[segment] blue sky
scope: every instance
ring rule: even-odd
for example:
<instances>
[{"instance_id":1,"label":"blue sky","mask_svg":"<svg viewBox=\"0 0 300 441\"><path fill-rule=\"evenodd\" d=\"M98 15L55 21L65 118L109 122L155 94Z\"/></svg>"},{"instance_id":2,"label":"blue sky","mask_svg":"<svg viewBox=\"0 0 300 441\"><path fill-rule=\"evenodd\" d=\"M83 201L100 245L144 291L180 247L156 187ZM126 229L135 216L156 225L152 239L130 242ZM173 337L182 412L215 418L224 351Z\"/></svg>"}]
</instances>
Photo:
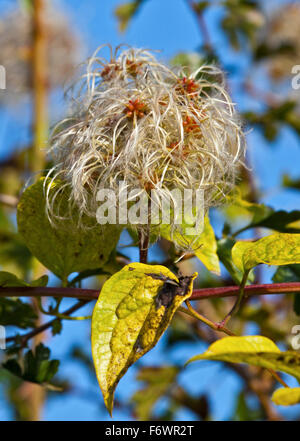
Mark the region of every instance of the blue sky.
<instances>
[{"instance_id":1,"label":"blue sky","mask_svg":"<svg viewBox=\"0 0 300 441\"><path fill-rule=\"evenodd\" d=\"M158 56L166 62L180 51L190 52L195 51L201 42L197 23L183 0L148 0L142 9L132 21L127 32L123 34L119 33L113 11L123 1L115 0L66 0L58 2L69 15L71 22L82 37L86 54L90 54L101 44L110 43L113 47L121 43L162 51ZM65 322L62 334L47 342L51 348L53 357L58 357L62 359L61 374L76 383L75 390L66 395L52 397L46 404L44 415L45 420L100 420L108 418L101 405L102 399L95 379L81 365L69 360L68 355L73 345L80 345L90 354L90 335L89 322ZM248 152L251 164L254 169L258 187L264 192L263 201L275 207L288 210L299 209L300 198L297 192L279 189L282 175L287 172L293 177L298 177L300 158L299 140L290 130L285 129L271 147L266 144L261 134L256 130L248 134ZM241 386L240 381L221 365L207 362L189 367L180 377L180 381L193 393L209 391L214 419L228 419L233 411L234 401L234 394ZM214 7L206 17L213 41L226 69L230 73L229 78L235 101L241 110L249 105L258 106L255 102L249 102L241 92L239 86L240 75L248 69L249 63L247 54L234 54L218 30L218 23L223 11ZM8 156L12 148L21 148L28 139L28 124L30 120L30 106L24 106L20 109L2 110L0 114L0 157ZM202 344L189 344L186 348L179 347L171 353L171 359L166 358L163 339L152 352L145 356L142 362L144 365L176 362L183 364L189 356L199 353L204 349ZM120 383L117 396L129 398L138 385L134 380L136 370L133 366ZM53 122L63 111L62 91L57 91L51 99ZM11 419L11 414L0 394L0 420ZM0 15L8 7L16 2L13 0L0 0ZM115 410L115 419L129 419L131 415ZM192 419L194 415L183 411L177 418ZM216 229L220 228L216 216ZM131 257L136 260L136 253Z\"/></svg>"}]
</instances>

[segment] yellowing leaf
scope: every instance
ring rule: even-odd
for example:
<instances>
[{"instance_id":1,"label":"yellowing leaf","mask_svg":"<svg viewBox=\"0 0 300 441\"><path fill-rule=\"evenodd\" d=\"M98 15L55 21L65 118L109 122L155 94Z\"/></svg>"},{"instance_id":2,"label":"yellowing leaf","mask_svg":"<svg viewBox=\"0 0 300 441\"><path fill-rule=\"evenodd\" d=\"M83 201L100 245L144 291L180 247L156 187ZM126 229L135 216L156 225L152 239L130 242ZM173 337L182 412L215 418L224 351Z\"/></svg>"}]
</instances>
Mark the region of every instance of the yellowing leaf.
<instances>
[{"instance_id":1,"label":"yellowing leaf","mask_svg":"<svg viewBox=\"0 0 300 441\"><path fill-rule=\"evenodd\" d=\"M232 259L236 266L243 271L246 271L262 263L270 265L283 265L300 263L300 234L276 233L253 242L237 242L232 249Z\"/></svg>"},{"instance_id":2,"label":"yellowing leaf","mask_svg":"<svg viewBox=\"0 0 300 441\"><path fill-rule=\"evenodd\" d=\"M241 337L227 337L214 342L205 352L190 359L187 363L199 360L216 360L234 363L246 363L252 365L285 372L295 377L300 381L300 354L292 351L281 352L277 346L272 341L265 337L261 336L243 336Z\"/></svg>"},{"instance_id":3,"label":"yellowing leaf","mask_svg":"<svg viewBox=\"0 0 300 441\"><path fill-rule=\"evenodd\" d=\"M178 280L176 276L165 267L158 265L153 266L137 263L131 263L115 274L104 284L93 312L92 323L92 352L97 376L107 409L111 414L113 406L113 398L115 389L120 379L132 364L151 349L152 349L168 326L174 314L183 301L191 296L193 281L197 273L188 278Z\"/></svg>"},{"instance_id":4,"label":"yellowing leaf","mask_svg":"<svg viewBox=\"0 0 300 441\"><path fill-rule=\"evenodd\" d=\"M114 225L97 225L94 219L82 216L81 220L88 228L83 230L77 226L78 213L72 213L72 219L60 220L57 226L52 226L46 214L45 205L44 185L45 179L41 178L38 182L26 189L22 195L18 207L17 218L19 231L28 248L39 261L64 281L70 273L83 271L88 269L99 268L105 264L118 241L121 229ZM56 201L59 206L59 212L61 216L70 216L68 212L68 194L66 190ZM52 183L50 194L58 187L59 183Z\"/></svg>"},{"instance_id":5,"label":"yellowing leaf","mask_svg":"<svg viewBox=\"0 0 300 441\"><path fill-rule=\"evenodd\" d=\"M272 396L272 400L276 405L280 405L287 406L298 404L300 403L300 387L296 388L280 388L275 391Z\"/></svg>"},{"instance_id":6,"label":"yellowing leaf","mask_svg":"<svg viewBox=\"0 0 300 441\"><path fill-rule=\"evenodd\" d=\"M197 240L196 244L192 246L194 247L196 257L205 265L208 270L217 273L215 274L220 274L220 268L219 259L217 253L217 244L215 236L214 231L210 223L208 215L206 216L204 222L204 229L202 233Z\"/></svg>"},{"instance_id":7,"label":"yellowing leaf","mask_svg":"<svg viewBox=\"0 0 300 441\"><path fill-rule=\"evenodd\" d=\"M272 208L263 204L260 204L247 201L242 198L240 194L242 192L237 192L236 196L226 198L228 199L229 204L225 206L225 210L227 215L228 215L232 218L243 216L248 216L251 220L251 224L255 224L268 216L274 212Z\"/></svg>"},{"instance_id":8,"label":"yellowing leaf","mask_svg":"<svg viewBox=\"0 0 300 441\"><path fill-rule=\"evenodd\" d=\"M170 226L165 224L160 226L160 233L162 237L168 240L175 242L184 248L190 247L194 252L197 258L205 265L208 270L220 275L220 268L219 259L217 253L217 244L215 236L214 231L210 223L208 215L204 219L204 227L203 231L199 236L187 235L183 234L176 229L172 235Z\"/></svg>"}]
</instances>

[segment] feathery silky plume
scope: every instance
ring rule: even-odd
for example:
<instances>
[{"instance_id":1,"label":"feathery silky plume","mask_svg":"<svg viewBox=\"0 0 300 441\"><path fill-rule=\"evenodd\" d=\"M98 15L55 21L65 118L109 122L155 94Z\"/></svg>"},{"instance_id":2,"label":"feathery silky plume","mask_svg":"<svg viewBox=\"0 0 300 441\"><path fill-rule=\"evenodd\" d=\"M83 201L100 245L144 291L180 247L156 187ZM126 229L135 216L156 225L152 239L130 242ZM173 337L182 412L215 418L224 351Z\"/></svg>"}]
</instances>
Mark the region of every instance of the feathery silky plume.
<instances>
[{"instance_id":1,"label":"feathery silky plume","mask_svg":"<svg viewBox=\"0 0 300 441\"><path fill-rule=\"evenodd\" d=\"M86 73L74 87L72 99L73 107L71 116L60 122L53 131L51 151L55 166L48 174L55 180L60 179L70 190L70 203L78 207L79 212L94 217L98 206L97 193L100 188L108 188L118 192L120 182L124 182L128 192L137 189L149 193L153 189L161 199L171 194L172 189L199 189L203 191L205 212L210 206L218 204L233 187L245 153L245 143L240 121L225 87L222 73L216 66L202 66L192 74L181 68L172 70L160 62L148 51L130 48L111 50L108 61L101 56L102 47L88 60ZM50 219L55 218L52 201L48 199L48 212Z\"/></svg>"}]
</instances>

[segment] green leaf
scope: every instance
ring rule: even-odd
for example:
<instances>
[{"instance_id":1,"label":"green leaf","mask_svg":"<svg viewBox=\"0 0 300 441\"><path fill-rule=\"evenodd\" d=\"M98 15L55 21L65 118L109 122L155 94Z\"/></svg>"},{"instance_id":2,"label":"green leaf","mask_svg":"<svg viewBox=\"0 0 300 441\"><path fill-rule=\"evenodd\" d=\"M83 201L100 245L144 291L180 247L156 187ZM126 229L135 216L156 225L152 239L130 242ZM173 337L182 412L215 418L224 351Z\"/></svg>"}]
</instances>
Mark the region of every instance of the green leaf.
<instances>
[{"instance_id":1,"label":"green leaf","mask_svg":"<svg viewBox=\"0 0 300 441\"><path fill-rule=\"evenodd\" d=\"M225 267L236 284L240 285L243 276L243 272L237 268L237 266L233 263L231 255L231 252L235 242L233 239L227 238L225 238L218 241L218 255L221 261Z\"/></svg>"},{"instance_id":2,"label":"green leaf","mask_svg":"<svg viewBox=\"0 0 300 441\"><path fill-rule=\"evenodd\" d=\"M10 326L8 325L16 326L22 329L25 329L29 327L34 327L37 316L30 304L26 303L19 299L4 298L0 298L0 324L4 326Z\"/></svg>"},{"instance_id":3,"label":"green leaf","mask_svg":"<svg viewBox=\"0 0 300 441\"><path fill-rule=\"evenodd\" d=\"M71 218L61 220L57 226L53 226L46 215L44 185L49 185L42 177L38 182L26 189L22 196L18 207L17 218L19 231L32 254L44 265L60 278L65 281L70 273L84 271L93 268L101 268L109 258L112 251L116 246L120 235L121 229L115 225L98 225L94 219L82 215L81 222L86 226L85 230L77 226L79 213L74 211ZM56 198L60 216L70 217L68 209L68 193L66 190L61 196ZM56 190L60 183L58 182L51 185L50 194Z\"/></svg>"},{"instance_id":4,"label":"green leaf","mask_svg":"<svg viewBox=\"0 0 300 441\"><path fill-rule=\"evenodd\" d=\"M297 282L300 281L300 264L293 264L295 265L290 265L280 266L276 271L272 278L272 282L276 283Z\"/></svg>"},{"instance_id":5,"label":"green leaf","mask_svg":"<svg viewBox=\"0 0 300 441\"><path fill-rule=\"evenodd\" d=\"M300 220L300 211L296 210L289 212L283 211L285 210L281 210L275 212L261 221L256 223L255 227L263 227L272 229L280 232L287 233L300 233L300 225L296 225Z\"/></svg>"},{"instance_id":6,"label":"green leaf","mask_svg":"<svg viewBox=\"0 0 300 441\"><path fill-rule=\"evenodd\" d=\"M292 179L289 175L285 174L284 174L282 178L282 185L285 187L292 188L298 190L300 190L300 179Z\"/></svg>"},{"instance_id":7,"label":"green leaf","mask_svg":"<svg viewBox=\"0 0 300 441\"><path fill-rule=\"evenodd\" d=\"M239 197L228 198L231 203L229 210L232 206L240 212L244 211L252 216L251 223L250 225L255 225L267 217L275 211L272 208L264 204L260 204L247 201L238 196ZM250 228L249 226L245 228Z\"/></svg>"},{"instance_id":8,"label":"green leaf","mask_svg":"<svg viewBox=\"0 0 300 441\"><path fill-rule=\"evenodd\" d=\"M233 262L240 270L245 271L249 270L259 264L276 265L285 265L289 264L300 263L300 235L294 234L276 233L253 242L248 242L240 241L236 243L232 249L232 256Z\"/></svg>"},{"instance_id":9,"label":"green leaf","mask_svg":"<svg viewBox=\"0 0 300 441\"><path fill-rule=\"evenodd\" d=\"M252 218L250 223L239 230L235 235L236 235L243 231L253 228L262 227L271 229L285 233L300 233L300 225L296 225L300 220L300 211L296 210L289 212L282 210L276 211L267 205L249 202L241 198L242 197L238 194L227 198L230 204L226 209L230 216L232 212L235 214L250 214Z\"/></svg>"},{"instance_id":10,"label":"green leaf","mask_svg":"<svg viewBox=\"0 0 300 441\"><path fill-rule=\"evenodd\" d=\"M29 285L33 287L46 287L48 283L49 277L46 275L44 275L39 278L31 282L30 283Z\"/></svg>"},{"instance_id":11,"label":"green leaf","mask_svg":"<svg viewBox=\"0 0 300 441\"><path fill-rule=\"evenodd\" d=\"M166 394L169 388L174 385L179 369L174 366L165 366L161 367L143 367L139 372L136 379L145 383L145 387L139 390L132 396L131 400L134 405L134 412L138 419L143 421L151 419L154 406L159 399Z\"/></svg>"},{"instance_id":12,"label":"green leaf","mask_svg":"<svg viewBox=\"0 0 300 441\"><path fill-rule=\"evenodd\" d=\"M287 406L298 404L300 403L300 387L296 388L280 388L275 391L274 392L271 399L276 405L280 405Z\"/></svg>"},{"instance_id":13,"label":"green leaf","mask_svg":"<svg viewBox=\"0 0 300 441\"><path fill-rule=\"evenodd\" d=\"M13 274L8 272L2 271L0 273L0 287L22 287L29 286L27 283L22 280L18 278Z\"/></svg>"},{"instance_id":14,"label":"green leaf","mask_svg":"<svg viewBox=\"0 0 300 441\"><path fill-rule=\"evenodd\" d=\"M213 228L210 223L208 215L204 219L204 230L199 236L187 235L176 230L172 234L170 225L164 224L160 225L160 235L165 239L176 242L180 246L185 249L189 247L192 249L198 259L205 265L207 269L219 275L220 273L220 266L217 251L217 244ZM183 223L182 230L186 227Z\"/></svg>"},{"instance_id":15,"label":"green leaf","mask_svg":"<svg viewBox=\"0 0 300 441\"><path fill-rule=\"evenodd\" d=\"M31 287L29 286L36 287L42 287L47 286L48 282L48 277L49 276L45 275L32 282L28 283L20 279L15 275L11 273L3 271L0 271L0 287Z\"/></svg>"},{"instance_id":16,"label":"green leaf","mask_svg":"<svg viewBox=\"0 0 300 441\"><path fill-rule=\"evenodd\" d=\"M116 8L114 13L119 22L119 28L120 32L124 32L128 26L129 23L138 10L143 0L135 0L137 1L133 1L122 4Z\"/></svg>"},{"instance_id":17,"label":"green leaf","mask_svg":"<svg viewBox=\"0 0 300 441\"><path fill-rule=\"evenodd\" d=\"M21 367L16 359L10 359L2 366L13 374L21 378L25 381L28 381L40 384L45 384L49 383L58 370L59 364L59 360L49 360L50 356L50 350L41 343L35 348L34 353L32 350L28 350L24 358L24 364L23 368Z\"/></svg>"},{"instance_id":18,"label":"green leaf","mask_svg":"<svg viewBox=\"0 0 300 441\"><path fill-rule=\"evenodd\" d=\"M288 265L279 267L276 271L272 278L273 282L276 283L295 282L299 282L300 280L300 264L295 264L293 265ZM300 296L298 293L294 293L294 301L293 308L296 315L300 316Z\"/></svg>"},{"instance_id":19,"label":"green leaf","mask_svg":"<svg viewBox=\"0 0 300 441\"><path fill-rule=\"evenodd\" d=\"M294 210L296 211L288 212L281 210L269 214L269 215L259 220L253 220L250 224L243 228L243 230L247 230L245 229L261 227L272 229L280 232L287 233L300 233L300 225L297 226L296 223L300 221L300 211Z\"/></svg>"},{"instance_id":20,"label":"green leaf","mask_svg":"<svg viewBox=\"0 0 300 441\"><path fill-rule=\"evenodd\" d=\"M52 322L51 331L53 336L54 336L61 333L62 329L62 321L60 319L56 319Z\"/></svg>"},{"instance_id":21,"label":"green leaf","mask_svg":"<svg viewBox=\"0 0 300 441\"><path fill-rule=\"evenodd\" d=\"M153 266L137 263L131 263L115 274L104 284L93 312L92 323L92 352L97 376L107 409L112 414L114 392L118 382L132 364L154 347L161 336L168 326L175 312L185 299L189 298L192 293L192 282L197 273L187 279L185 288L178 287L178 278L164 266L157 265ZM162 290L165 283L165 277L169 281L166 292Z\"/></svg>"},{"instance_id":22,"label":"green leaf","mask_svg":"<svg viewBox=\"0 0 300 441\"><path fill-rule=\"evenodd\" d=\"M233 363L247 363L247 364L285 372L295 377L300 381L300 353L292 351L281 352L277 346L268 338L261 336L244 336L242 337L229 337L223 338L213 343L205 352L190 359L186 364L199 360L215 360Z\"/></svg>"}]
</instances>

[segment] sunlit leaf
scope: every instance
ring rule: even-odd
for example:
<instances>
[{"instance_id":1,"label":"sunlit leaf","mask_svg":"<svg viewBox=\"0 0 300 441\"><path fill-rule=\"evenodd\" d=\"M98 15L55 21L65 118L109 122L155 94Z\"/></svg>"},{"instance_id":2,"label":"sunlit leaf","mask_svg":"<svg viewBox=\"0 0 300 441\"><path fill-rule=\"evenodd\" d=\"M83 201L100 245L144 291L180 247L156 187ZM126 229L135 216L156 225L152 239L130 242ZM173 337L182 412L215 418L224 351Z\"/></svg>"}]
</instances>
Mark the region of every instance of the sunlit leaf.
<instances>
[{"instance_id":1,"label":"sunlit leaf","mask_svg":"<svg viewBox=\"0 0 300 441\"><path fill-rule=\"evenodd\" d=\"M184 248L190 247L193 251L198 259L205 265L208 270L220 275L220 267L219 260L217 252L217 244L215 236L214 231L210 223L208 215L204 217L204 228L202 233L198 236L188 235L183 233L176 230L171 234L171 226L165 224L160 226L160 233L162 237L170 241L174 241L178 244ZM182 227L185 228L184 224Z\"/></svg>"},{"instance_id":2,"label":"sunlit leaf","mask_svg":"<svg viewBox=\"0 0 300 441\"><path fill-rule=\"evenodd\" d=\"M101 267L105 264L118 241L121 229L114 225L100 225L96 224L95 220L87 217L81 217L81 221L86 225L86 229L77 227L78 212L72 213L72 218L62 220L54 227L50 223L45 211L44 178L41 178L38 182L26 189L22 196L19 204L17 216L19 230L26 244L34 256L44 265L64 281L70 273L83 271ZM59 198L55 198L59 206L59 212L61 216L70 217L68 211L68 193L66 192ZM53 183L51 187L50 193L54 191L56 187L60 183Z\"/></svg>"},{"instance_id":3,"label":"sunlit leaf","mask_svg":"<svg viewBox=\"0 0 300 441\"><path fill-rule=\"evenodd\" d=\"M251 365L262 367L285 372L295 377L300 381L300 353L291 351L281 352L277 346L268 338L261 336L243 336L241 337L226 337L213 343L204 353L191 358L187 363L200 360L216 360L234 363L245 363Z\"/></svg>"},{"instance_id":4,"label":"sunlit leaf","mask_svg":"<svg viewBox=\"0 0 300 441\"><path fill-rule=\"evenodd\" d=\"M296 234L292 234L276 233L253 242L240 241L235 244L232 250L232 258L234 263L240 270L245 271L249 270L259 264L276 265L283 265L300 263L300 235Z\"/></svg>"},{"instance_id":5,"label":"sunlit leaf","mask_svg":"<svg viewBox=\"0 0 300 441\"><path fill-rule=\"evenodd\" d=\"M235 242L232 238L224 238L218 241L218 255L221 261L225 267L236 284L240 284L243 276L243 272L233 263L231 254L233 246L234 246ZM248 278L252 283L254 279L254 273L251 272Z\"/></svg>"},{"instance_id":6,"label":"sunlit leaf","mask_svg":"<svg viewBox=\"0 0 300 441\"><path fill-rule=\"evenodd\" d=\"M280 388L275 391L272 396L272 400L276 405L280 405L287 406L298 404L300 403L300 387L296 388Z\"/></svg>"},{"instance_id":7,"label":"sunlit leaf","mask_svg":"<svg viewBox=\"0 0 300 441\"><path fill-rule=\"evenodd\" d=\"M153 266L137 263L133 263L126 266L119 272L115 274L104 284L93 312L92 323L92 352L97 376L108 412L112 413L114 392L118 382L132 364L156 345L159 339L168 326L175 312L182 302L192 294L192 281L197 276L196 272L192 277L185 279L185 287L182 281L179 288L177 277L164 266L157 265ZM169 283L164 282L165 277Z\"/></svg>"},{"instance_id":8,"label":"sunlit leaf","mask_svg":"<svg viewBox=\"0 0 300 441\"><path fill-rule=\"evenodd\" d=\"M244 214L249 214L251 217L251 225L253 224L255 225L267 217L275 211L272 208L264 204L255 203L244 200L242 197L235 197L229 200L230 204L228 208L229 212L235 210L239 215Z\"/></svg>"}]
</instances>

